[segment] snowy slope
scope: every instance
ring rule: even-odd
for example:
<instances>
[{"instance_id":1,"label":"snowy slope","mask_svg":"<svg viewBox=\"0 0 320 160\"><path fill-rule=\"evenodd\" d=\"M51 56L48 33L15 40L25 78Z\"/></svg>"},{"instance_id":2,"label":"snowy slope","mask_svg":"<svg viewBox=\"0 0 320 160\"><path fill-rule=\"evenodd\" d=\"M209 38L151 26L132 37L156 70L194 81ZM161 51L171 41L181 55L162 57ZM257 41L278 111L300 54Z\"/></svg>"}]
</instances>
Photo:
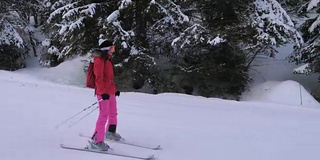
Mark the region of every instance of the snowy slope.
<instances>
[{"instance_id":1,"label":"snowy slope","mask_svg":"<svg viewBox=\"0 0 320 160\"><path fill-rule=\"evenodd\" d=\"M140 155L146 155L155 154L158 160L283 160L318 160L320 156L320 109L272 103L252 102L241 102L176 94L165 94L153 95L138 93L122 93L118 99L119 121L119 131L126 139L147 144L161 144L163 148L159 151L147 150L111 143L111 147L118 151ZM98 114L97 110L83 120L69 128L70 123L56 129L57 124L87 107L96 101L93 95L93 90L69 85L68 81L58 81L48 76L44 73L52 73L61 74L57 78L68 79L63 77L71 74L70 70L54 68L31 72L30 70L22 70L15 72L0 71L0 124L1 128L0 137L0 160L7 160L117 160L124 160L129 159L104 155L59 149L59 143L73 144L83 146L87 144L86 139L78 137L79 132L91 134ZM293 97L286 97L282 96L283 100L291 101ZM76 122L81 116L72 121Z\"/></svg>"}]
</instances>

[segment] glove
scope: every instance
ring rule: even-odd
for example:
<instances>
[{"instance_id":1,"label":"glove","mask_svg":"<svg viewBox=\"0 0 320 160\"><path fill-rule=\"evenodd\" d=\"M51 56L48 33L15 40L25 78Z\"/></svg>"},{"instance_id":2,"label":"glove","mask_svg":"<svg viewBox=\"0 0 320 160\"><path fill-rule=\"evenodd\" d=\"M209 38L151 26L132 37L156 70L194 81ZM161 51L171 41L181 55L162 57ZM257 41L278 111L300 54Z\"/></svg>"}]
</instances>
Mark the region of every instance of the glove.
<instances>
[{"instance_id":1,"label":"glove","mask_svg":"<svg viewBox=\"0 0 320 160\"><path fill-rule=\"evenodd\" d=\"M116 94L114 95L119 97L120 95L120 91L116 91L115 93Z\"/></svg>"},{"instance_id":2,"label":"glove","mask_svg":"<svg viewBox=\"0 0 320 160\"><path fill-rule=\"evenodd\" d=\"M101 96L103 100L109 100L110 96L109 94L102 94Z\"/></svg>"}]
</instances>

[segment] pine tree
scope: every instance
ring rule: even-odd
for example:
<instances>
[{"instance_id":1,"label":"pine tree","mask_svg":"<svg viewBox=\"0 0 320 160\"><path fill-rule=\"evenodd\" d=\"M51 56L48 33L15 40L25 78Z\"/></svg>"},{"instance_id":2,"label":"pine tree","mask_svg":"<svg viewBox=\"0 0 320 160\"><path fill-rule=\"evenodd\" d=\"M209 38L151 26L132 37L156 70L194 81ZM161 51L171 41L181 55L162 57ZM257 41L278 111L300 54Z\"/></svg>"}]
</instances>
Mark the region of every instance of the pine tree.
<instances>
[{"instance_id":1,"label":"pine tree","mask_svg":"<svg viewBox=\"0 0 320 160\"><path fill-rule=\"evenodd\" d=\"M172 60L175 68L176 68L175 75L181 75L180 82L181 80L180 86L187 92L192 92L205 96L227 97L229 98L236 97L241 94L250 80L244 66L245 66L246 61L245 57L237 46L232 46L233 42L231 41L237 41L235 37L230 38L228 34L232 30L233 26L238 26L240 17L235 12L234 5L226 1L195 1L191 4L190 3L185 4L181 3L182 6L191 6L189 9L185 8L189 20L188 25L184 25L183 29L177 37L172 42L175 52L176 58Z\"/></svg>"},{"instance_id":2,"label":"pine tree","mask_svg":"<svg viewBox=\"0 0 320 160\"><path fill-rule=\"evenodd\" d=\"M148 21L147 18L148 14L146 10L150 5L145 1L130 1L122 0L117 9L109 16L106 22L110 26L107 31L109 33L116 39L116 45L119 50L118 50L121 55L118 62L122 68L119 67L119 69L127 71L122 73L119 77L120 84L136 89L140 89L147 83L151 75L151 69L155 64L153 55L149 48L149 44L147 36L147 25ZM126 76L132 77L132 81L127 81Z\"/></svg>"},{"instance_id":3,"label":"pine tree","mask_svg":"<svg viewBox=\"0 0 320 160\"><path fill-rule=\"evenodd\" d=\"M105 17L111 13L112 7L113 1L94 0L84 1L68 0L70 1L57 1L51 5L51 13L47 21L49 23L50 29L54 31L50 36L51 41L50 46L47 52L50 55L48 60L43 62L43 64L47 64L51 66L54 66L60 63L66 58L71 57L75 55L83 55L87 53L91 48L97 47L99 34L102 32L103 25L102 21Z\"/></svg>"},{"instance_id":4,"label":"pine tree","mask_svg":"<svg viewBox=\"0 0 320 160\"><path fill-rule=\"evenodd\" d=\"M21 1L15 0L9 1L5 0L1 2L0 9L1 7L0 22L1 41L0 43L3 47L1 52L4 59L6 59L5 64L5 69L13 70L18 69L25 66L25 57L29 56L28 51L33 52L34 56L37 56L36 48L38 43L34 36L34 31L36 27L41 26L41 22L45 16L47 3L50 3L49 0L31 0Z\"/></svg>"},{"instance_id":5,"label":"pine tree","mask_svg":"<svg viewBox=\"0 0 320 160\"><path fill-rule=\"evenodd\" d=\"M153 0L139 1L125 0L108 2L98 1L92 1L80 2L71 0L69 1L58 1L52 5L53 11L48 20L55 31L52 35L52 43L48 51L60 59L77 54L84 54L90 49L96 46L96 42L100 33L104 33L110 39L114 40L116 47L116 53L114 57L116 76L120 88L130 90L144 90L151 87L153 93L170 92L181 92L191 94L199 94L204 96L237 97L243 91L250 81L248 74L251 62L257 54L263 53L273 57L275 53L275 47L291 42L296 43L297 48L302 44L302 38L294 27L294 23L282 6L283 1L269 0L199 0L195 1L187 0ZM126 78L131 77L131 82Z\"/></svg>"},{"instance_id":6,"label":"pine tree","mask_svg":"<svg viewBox=\"0 0 320 160\"><path fill-rule=\"evenodd\" d=\"M302 72L308 74L311 72L315 73L319 73L320 71L320 61L319 57L320 49L319 51L320 46L319 44L320 40L319 36L320 26L319 28L320 20L320 14L318 13L320 4L318 0L310 0L306 1L299 2L297 6L300 9L296 12L295 12L299 19L302 23L299 27L299 30L302 32L305 43L301 48L297 48L296 47L295 52L290 58L290 60L297 63L298 64L307 64L305 68L305 72Z\"/></svg>"},{"instance_id":7,"label":"pine tree","mask_svg":"<svg viewBox=\"0 0 320 160\"><path fill-rule=\"evenodd\" d=\"M27 24L25 20L21 15L18 8L16 7L19 3L19 1L9 1L5 0L1 2L0 10L1 8L0 19L0 60L1 62L0 69L11 70L15 70L20 68L25 67L25 59L27 55L28 50L27 45L27 35L25 31Z\"/></svg>"},{"instance_id":8,"label":"pine tree","mask_svg":"<svg viewBox=\"0 0 320 160\"><path fill-rule=\"evenodd\" d=\"M116 43L118 50L121 55L118 66L122 66L122 70L126 71L118 78L124 80L120 84L132 86L135 89L140 89L144 86L151 86L154 93L177 90L171 81L163 71L160 56L165 55L171 55L170 48L171 44L170 40L174 39L171 36L173 31L170 26L175 26L181 19L183 15L179 9L179 6L169 0L131 1L122 0L118 6L119 6L107 19L105 23L108 24L107 31L110 35L116 39ZM127 84L127 80L125 79L128 75L134 79Z\"/></svg>"},{"instance_id":9,"label":"pine tree","mask_svg":"<svg viewBox=\"0 0 320 160\"><path fill-rule=\"evenodd\" d=\"M232 78L230 80L222 79L216 81L209 86L222 82L226 85L218 85L218 87L224 86L225 92L218 92L221 96L221 93L229 93L225 91L231 86L239 86L233 93L240 94L249 81L247 74L250 64L257 54L267 54L273 57L276 51L275 47L293 42L298 48L303 42L302 37L296 29L290 17L280 4L275 0L253 0L244 0L232 1L224 0L208 1L204 0L195 2L195 6L200 9L195 10L194 15L200 15L200 22L198 17L197 21L192 19L192 21L199 23L193 27L192 31L198 31L198 33L189 31L185 34L192 38L199 37L199 40L190 39L186 39L183 41L190 43L191 42L202 43L201 47L194 47L197 45L192 45L193 50L189 53L196 55L197 54L201 54L205 57L206 54L200 53L207 50L208 54L215 52L216 50L220 50L221 57L226 56L225 60L230 60L228 61L216 61L217 64L221 63L225 65L229 63L234 64L235 68L231 68L225 72L215 74L215 70L205 70L207 71L205 75L212 75L211 79L215 79L219 74L228 75ZM211 51L209 46L202 42L208 42L208 39L213 39L212 35L216 35L219 42L224 42L220 45L216 45ZM209 56L210 57L202 60L208 60L213 66L217 57ZM208 85L210 81L208 80L202 83ZM214 91L214 87L206 87L210 89ZM187 65L187 67L194 67L194 65ZM182 53L188 53L190 52L184 51ZM231 81L236 79L241 81ZM188 56L193 59L194 56ZM233 76L230 75L232 72Z\"/></svg>"}]
</instances>

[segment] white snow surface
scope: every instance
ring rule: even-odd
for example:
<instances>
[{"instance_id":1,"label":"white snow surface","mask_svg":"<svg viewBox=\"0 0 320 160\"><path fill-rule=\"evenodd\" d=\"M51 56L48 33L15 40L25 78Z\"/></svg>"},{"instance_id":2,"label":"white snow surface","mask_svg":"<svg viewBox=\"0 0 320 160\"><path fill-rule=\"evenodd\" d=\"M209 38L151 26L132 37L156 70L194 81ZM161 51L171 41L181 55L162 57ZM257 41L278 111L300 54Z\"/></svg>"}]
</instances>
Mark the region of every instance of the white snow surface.
<instances>
[{"instance_id":1,"label":"white snow surface","mask_svg":"<svg viewBox=\"0 0 320 160\"><path fill-rule=\"evenodd\" d=\"M294 69L293 72L293 73L300 74L308 74L312 73L312 71L309 66L309 63L305 64L303 64L303 65L299 67Z\"/></svg>"},{"instance_id":2,"label":"white snow surface","mask_svg":"<svg viewBox=\"0 0 320 160\"><path fill-rule=\"evenodd\" d=\"M18 47L20 48L24 47L23 45L24 41L23 39L18 32L12 25L13 24L5 23L0 25L4 25L3 29L0 33L1 33L0 38L0 45L5 44L14 44ZM10 12L13 13L15 12Z\"/></svg>"},{"instance_id":3,"label":"white snow surface","mask_svg":"<svg viewBox=\"0 0 320 160\"><path fill-rule=\"evenodd\" d=\"M137 143L154 144L161 144L162 149L157 151L136 148L110 142L109 145L116 151L138 155L146 155L155 154L157 160L292 160L318 160L320 156L320 111L308 94L303 95L304 99L302 107L300 103L297 88L298 83L290 81L264 83L269 92L267 97L248 97L249 101L234 101L170 93L154 95L130 92L122 92L118 100L118 132L126 139ZM54 68L28 68L12 72L0 71L0 124L1 128L0 137L0 160L106 160L129 160L131 159L99 154L61 149L58 144L62 143L84 147L87 143L87 139L77 136L81 132L90 135L93 131L98 113L97 110L81 121L70 127L68 126L81 118L87 111L59 128L55 128L60 122L76 114L96 101L93 90L82 87L84 74L81 70L79 58L65 62ZM279 101L268 102L272 97Z\"/></svg>"},{"instance_id":4,"label":"white snow surface","mask_svg":"<svg viewBox=\"0 0 320 160\"><path fill-rule=\"evenodd\" d=\"M217 37L213 39L208 41L207 43L212 45L216 45L221 43L224 42L225 42L225 40L219 36L217 36Z\"/></svg>"},{"instance_id":5,"label":"white snow surface","mask_svg":"<svg viewBox=\"0 0 320 160\"><path fill-rule=\"evenodd\" d=\"M320 1L320 0L310 0L309 5L308 3L307 11L309 11L315 7L318 6L318 5Z\"/></svg>"}]
</instances>

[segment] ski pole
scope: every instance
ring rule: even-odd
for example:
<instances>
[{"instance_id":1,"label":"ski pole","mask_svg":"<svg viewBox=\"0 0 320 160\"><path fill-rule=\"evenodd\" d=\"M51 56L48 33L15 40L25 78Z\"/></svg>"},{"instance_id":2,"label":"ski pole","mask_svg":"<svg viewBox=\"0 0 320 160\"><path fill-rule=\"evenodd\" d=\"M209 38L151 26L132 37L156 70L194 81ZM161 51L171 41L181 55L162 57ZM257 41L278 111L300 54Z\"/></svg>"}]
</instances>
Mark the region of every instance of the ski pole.
<instances>
[{"instance_id":1,"label":"ski pole","mask_svg":"<svg viewBox=\"0 0 320 160\"><path fill-rule=\"evenodd\" d=\"M82 117L77 121L73 123L70 125L69 126L70 128L77 124L78 123L89 115L97 109L99 107L94 108L92 111L91 111Z\"/></svg>"},{"instance_id":2,"label":"ski pole","mask_svg":"<svg viewBox=\"0 0 320 160\"><path fill-rule=\"evenodd\" d=\"M58 124L55 128L58 129L60 126L69 121L83 112L89 109L93 106L97 104L97 103L101 101L100 99L99 101L98 101L94 103L88 107L85 108L81 111L69 118L65 120Z\"/></svg>"}]
</instances>

